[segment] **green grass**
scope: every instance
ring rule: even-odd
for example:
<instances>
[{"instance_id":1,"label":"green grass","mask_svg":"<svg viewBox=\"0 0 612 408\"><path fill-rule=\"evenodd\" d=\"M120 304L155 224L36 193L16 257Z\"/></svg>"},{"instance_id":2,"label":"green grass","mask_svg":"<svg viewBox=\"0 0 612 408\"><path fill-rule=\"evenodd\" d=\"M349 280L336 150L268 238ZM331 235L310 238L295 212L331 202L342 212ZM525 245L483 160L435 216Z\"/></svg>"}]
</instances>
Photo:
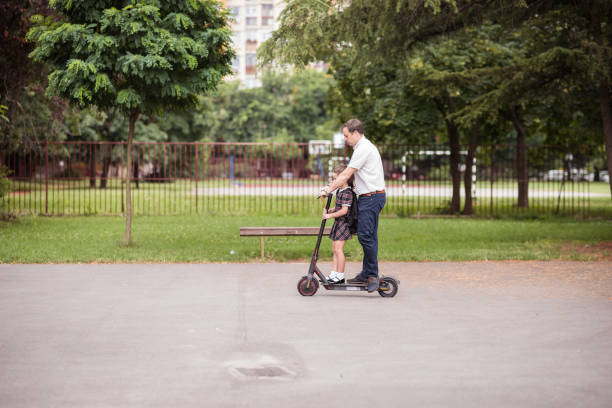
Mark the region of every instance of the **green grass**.
<instances>
[{"instance_id":1,"label":"green grass","mask_svg":"<svg viewBox=\"0 0 612 408\"><path fill-rule=\"evenodd\" d=\"M250 262L259 260L259 239L255 237L239 237L239 226L319 226L320 218L313 216L296 217L256 216L194 216L136 217L133 221L133 245L128 248L121 245L126 221L121 217L24 217L13 223L0 222L0 262L7 263L174 262ZM431 219L396 218L384 217L380 219L379 238L379 259L383 261L433 261L537 259L542 261L561 257L561 249L569 243L577 246L612 240L612 222L576 220L568 218L522 219L435 218ZM281 261L298 260L310 260L316 237L267 237L265 243L267 260ZM358 241L354 237L346 246L347 259L354 261L361 260L362 254ZM329 260L331 256L331 242L326 238L322 243L321 260ZM590 259L577 252L563 254L566 259Z\"/></svg>"}]
</instances>

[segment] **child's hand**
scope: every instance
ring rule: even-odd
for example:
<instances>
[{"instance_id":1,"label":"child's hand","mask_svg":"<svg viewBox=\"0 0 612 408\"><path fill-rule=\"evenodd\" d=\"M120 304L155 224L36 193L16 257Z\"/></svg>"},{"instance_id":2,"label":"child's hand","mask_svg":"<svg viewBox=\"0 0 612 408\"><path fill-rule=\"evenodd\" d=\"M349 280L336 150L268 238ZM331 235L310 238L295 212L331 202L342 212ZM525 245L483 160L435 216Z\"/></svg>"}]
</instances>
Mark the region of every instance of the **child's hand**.
<instances>
[{"instance_id":1,"label":"child's hand","mask_svg":"<svg viewBox=\"0 0 612 408\"><path fill-rule=\"evenodd\" d=\"M328 214L326 209L323 209L323 213L322 218L325 219L329 219L330 217L330 215Z\"/></svg>"}]
</instances>

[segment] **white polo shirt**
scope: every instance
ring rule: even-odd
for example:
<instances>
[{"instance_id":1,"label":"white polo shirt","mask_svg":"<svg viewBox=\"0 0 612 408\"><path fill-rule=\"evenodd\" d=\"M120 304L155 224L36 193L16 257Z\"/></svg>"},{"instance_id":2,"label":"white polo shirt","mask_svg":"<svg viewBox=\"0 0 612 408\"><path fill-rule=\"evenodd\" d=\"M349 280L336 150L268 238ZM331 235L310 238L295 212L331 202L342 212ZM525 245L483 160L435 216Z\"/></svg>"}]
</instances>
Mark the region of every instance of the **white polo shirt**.
<instances>
[{"instance_id":1,"label":"white polo shirt","mask_svg":"<svg viewBox=\"0 0 612 408\"><path fill-rule=\"evenodd\" d=\"M368 193L385 189L384 172L381 157L378 150L375 145L368 140L364 135L354 147L354 150L348 166L357 170L355 174L355 189L357 194L361 194Z\"/></svg>"}]
</instances>

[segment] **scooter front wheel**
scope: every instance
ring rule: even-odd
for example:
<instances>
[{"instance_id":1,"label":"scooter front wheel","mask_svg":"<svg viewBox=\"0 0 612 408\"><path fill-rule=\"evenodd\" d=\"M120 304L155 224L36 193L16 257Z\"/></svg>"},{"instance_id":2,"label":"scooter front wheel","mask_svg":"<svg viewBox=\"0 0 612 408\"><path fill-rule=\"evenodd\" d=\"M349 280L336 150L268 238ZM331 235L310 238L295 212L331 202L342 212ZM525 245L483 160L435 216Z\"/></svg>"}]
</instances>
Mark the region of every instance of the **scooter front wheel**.
<instances>
[{"instance_id":1,"label":"scooter front wheel","mask_svg":"<svg viewBox=\"0 0 612 408\"><path fill-rule=\"evenodd\" d=\"M385 277L381 279L378 291L381 297L393 297L397 294L398 290L398 281L391 277Z\"/></svg>"},{"instance_id":2,"label":"scooter front wheel","mask_svg":"<svg viewBox=\"0 0 612 408\"><path fill-rule=\"evenodd\" d=\"M319 285L318 280L314 277L309 280L307 275L302 277L299 281L297 285L298 292L303 296L313 296L317 292Z\"/></svg>"}]
</instances>

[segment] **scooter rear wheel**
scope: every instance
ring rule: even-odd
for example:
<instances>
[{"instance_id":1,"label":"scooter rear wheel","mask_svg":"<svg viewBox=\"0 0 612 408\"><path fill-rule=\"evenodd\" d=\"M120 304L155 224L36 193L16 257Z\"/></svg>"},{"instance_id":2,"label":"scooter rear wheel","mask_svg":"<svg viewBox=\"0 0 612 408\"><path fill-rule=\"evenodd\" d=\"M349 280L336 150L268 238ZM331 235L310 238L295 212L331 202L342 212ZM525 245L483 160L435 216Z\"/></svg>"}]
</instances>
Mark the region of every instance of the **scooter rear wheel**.
<instances>
[{"instance_id":1,"label":"scooter rear wheel","mask_svg":"<svg viewBox=\"0 0 612 408\"><path fill-rule=\"evenodd\" d=\"M398 290L398 282L394 278L390 277L385 277L381 280L378 291L381 297L393 297L397 294Z\"/></svg>"},{"instance_id":2,"label":"scooter rear wheel","mask_svg":"<svg viewBox=\"0 0 612 408\"><path fill-rule=\"evenodd\" d=\"M309 282L308 275L302 277L299 281L297 285L298 292L303 296L312 296L318 291L319 284L315 276Z\"/></svg>"}]
</instances>

